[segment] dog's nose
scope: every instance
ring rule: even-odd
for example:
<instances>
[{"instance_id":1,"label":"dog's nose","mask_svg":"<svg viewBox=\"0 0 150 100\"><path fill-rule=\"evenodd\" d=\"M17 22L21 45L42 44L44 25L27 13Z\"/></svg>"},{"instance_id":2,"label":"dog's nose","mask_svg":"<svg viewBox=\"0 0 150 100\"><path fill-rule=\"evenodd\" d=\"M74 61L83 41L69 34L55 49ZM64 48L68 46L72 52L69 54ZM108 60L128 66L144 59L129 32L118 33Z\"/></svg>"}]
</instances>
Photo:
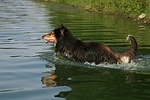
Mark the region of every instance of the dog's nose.
<instances>
[{"instance_id":1,"label":"dog's nose","mask_svg":"<svg viewBox=\"0 0 150 100\"><path fill-rule=\"evenodd\" d=\"M44 38L46 36L44 35L41 37Z\"/></svg>"}]
</instances>

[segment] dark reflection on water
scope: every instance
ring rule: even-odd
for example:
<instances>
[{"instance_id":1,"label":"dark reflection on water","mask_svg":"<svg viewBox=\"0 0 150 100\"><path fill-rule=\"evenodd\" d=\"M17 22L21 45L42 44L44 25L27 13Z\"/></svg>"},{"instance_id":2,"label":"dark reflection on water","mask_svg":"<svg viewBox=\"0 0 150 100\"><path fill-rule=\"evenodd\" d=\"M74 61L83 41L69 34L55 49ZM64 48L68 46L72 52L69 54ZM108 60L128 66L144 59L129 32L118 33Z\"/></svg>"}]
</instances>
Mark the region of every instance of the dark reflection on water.
<instances>
[{"instance_id":1,"label":"dark reflection on water","mask_svg":"<svg viewBox=\"0 0 150 100\"><path fill-rule=\"evenodd\" d=\"M55 71L48 73L52 73L48 76L44 77L45 79L42 78L42 81L46 81L45 80L48 82L42 82L47 86L45 87L49 87L54 86L54 82L55 84L55 86L69 86L70 87L72 91L63 91L61 92L57 95L54 96L59 97L65 98L64 97L68 100L79 100L83 99L90 100L100 99L113 100L121 100L119 99L125 100L129 99L130 100L134 100L149 99L150 97L148 94L149 94L149 86L150 88L149 82L150 84L149 74L138 73L126 71L119 71L114 69L96 68L91 68L81 67L66 65L55 65Z\"/></svg>"},{"instance_id":2,"label":"dark reflection on water","mask_svg":"<svg viewBox=\"0 0 150 100\"><path fill-rule=\"evenodd\" d=\"M140 100L146 100L150 99L149 85L150 81L150 72L150 57L149 53L150 45L149 35L150 31L149 26L139 23L117 17L99 14L91 12L84 11L75 7L60 4L45 2L38 2L41 0L2 0L0 4L0 31L0 56L1 54L0 63L0 98L3 100L62 100L66 99L69 100ZM137 58L133 63L125 65L122 64L118 65L104 64L96 65L87 65L69 61L55 55L53 46L44 43L44 40L41 39L41 36L59 26L62 22L66 27L68 27L73 34L84 41L91 41L100 42L110 46L115 50L119 52L123 52L128 48L129 44L128 42L124 42L127 35L130 34L134 35L137 39L139 46L138 54Z\"/></svg>"}]
</instances>

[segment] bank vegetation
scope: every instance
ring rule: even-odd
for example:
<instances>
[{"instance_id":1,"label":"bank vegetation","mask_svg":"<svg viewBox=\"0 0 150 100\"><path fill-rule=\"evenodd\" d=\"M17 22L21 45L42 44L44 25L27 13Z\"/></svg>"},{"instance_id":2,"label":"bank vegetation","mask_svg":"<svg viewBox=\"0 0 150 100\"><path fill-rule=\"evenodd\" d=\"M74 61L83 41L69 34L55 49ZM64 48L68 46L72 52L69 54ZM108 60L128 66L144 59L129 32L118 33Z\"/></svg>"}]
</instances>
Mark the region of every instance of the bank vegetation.
<instances>
[{"instance_id":1,"label":"bank vegetation","mask_svg":"<svg viewBox=\"0 0 150 100\"><path fill-rule=\"evenodd\" d=\"M56 2L60 3L67 4L74 6L80 7L90 11L99 12L103 12L103 13L119 15L123 17L130 18L136 20L142 21L146 23L150 23L150 0L43 0L45 1L49 1Z\"/></svg>"}]
</instances>

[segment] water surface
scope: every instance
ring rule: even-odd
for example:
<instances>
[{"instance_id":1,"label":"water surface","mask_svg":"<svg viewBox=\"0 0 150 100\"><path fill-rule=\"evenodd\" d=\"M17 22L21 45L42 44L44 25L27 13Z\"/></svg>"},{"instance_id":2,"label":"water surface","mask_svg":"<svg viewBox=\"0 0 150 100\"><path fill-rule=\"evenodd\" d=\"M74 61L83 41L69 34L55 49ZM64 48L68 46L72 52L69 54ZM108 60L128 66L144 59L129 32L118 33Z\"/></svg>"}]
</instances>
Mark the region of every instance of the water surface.
<instances>
[{"instance_id":1,"label":"water surface","mask_svg":"<svg viewBox=\"0 0 150 100\"><path fill-rule=\"evenodd\" d=\"M150 31L149 26L129 20L117 17L90 12L66 5L46 2L40 2L29 0L2 0L0 4L0 56L1 54L0 63L0 98L3 100L68 100L146 100L150 99L150 90L149 92L150 84L150 41L149 39L150 35ZM129 42L125 42L125 39L128 34L134 35L137 40L139 45L138 54L136 60L130 64L110 65L112 64L87 65L69 61L64 59L60 57L55 56L54 51L53 45L44 43L45 41L41 39L41 36L59 26L62 22L75 36L84 41L91 41L100 42L110 46L117 52L122 52L126 51L129 46Z\"/></svg>"}]
</instances>

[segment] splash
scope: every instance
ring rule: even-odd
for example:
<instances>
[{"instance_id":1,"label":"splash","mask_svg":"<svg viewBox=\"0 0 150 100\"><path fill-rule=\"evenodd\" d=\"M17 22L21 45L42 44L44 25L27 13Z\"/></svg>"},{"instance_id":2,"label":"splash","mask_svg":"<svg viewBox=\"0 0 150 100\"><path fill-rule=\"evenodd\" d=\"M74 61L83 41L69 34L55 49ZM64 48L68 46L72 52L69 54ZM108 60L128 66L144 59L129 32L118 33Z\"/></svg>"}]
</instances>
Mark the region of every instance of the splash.
<instances>
[{"instance_id":1,"label":"splash","mask_svg":"<svg viewBox=\"0 0 150 100\"><path fill-rule=\"evenodd\" d=\"M46 52L38 53L39 55L42 60L45 60L49 62L54 64L55 66L55 64L60 65L65 65L78 66L83 66L87 67L88 66L82 63L79 63L68 60L67 60L64 58L56 55L56 53L51 51L52 52Z\"/></svg>"},{"instance_id":2,"label":"splash","mask_svg":"<svg viewBox=\"0 0 150 100\"><path fill-rule=\"evenodd\" d=\"M67 60L59 56L56 56L55 52L42 52L44 53L39 53L40 58L47 61L51 63L62 65L80 66L85 67L94 68L98 67L109 68L118 69L132 71L140 71L149 72L150 70L150 55L142 56L144 55L139 55L136 60L132 61L131 63L123 64L124 63L120 64L110 64L106 63L96 64L94 62L92 63L87 62L83 63L79 63Z\"/></svg>"}]
</instances>

